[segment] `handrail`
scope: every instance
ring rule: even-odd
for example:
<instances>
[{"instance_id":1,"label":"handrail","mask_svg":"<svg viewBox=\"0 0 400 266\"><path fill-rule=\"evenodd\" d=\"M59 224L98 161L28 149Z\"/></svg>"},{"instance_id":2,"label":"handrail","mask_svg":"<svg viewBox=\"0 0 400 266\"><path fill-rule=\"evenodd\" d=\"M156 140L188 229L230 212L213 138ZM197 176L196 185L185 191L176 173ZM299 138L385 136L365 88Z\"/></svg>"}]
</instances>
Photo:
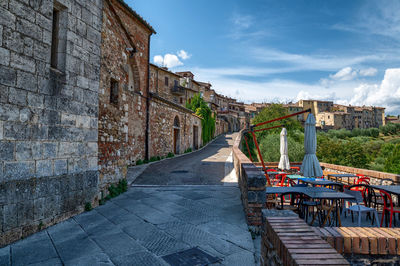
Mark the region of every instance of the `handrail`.
<instances>
[{"instance_id":1,"label":"handrail","mask_svg":"<svg viewBox=\"0 0 400 266\"><path fill-rule=\"evenodd\" d=\"M308 109L303 111L291 114L281 117L277 118L267 121L259 123L255 125L251 125L249 131L244 133L251 133L254 142L256 146L259 157L262 164L262 165L268 185L271 186L271 182L267 173L264 161L256 138L255 132L258 132L272 129L276 128L283 127L283 125L280 125L267 128L257 129L255 130L256 127L270 123L288 118L294 116L309 112L311 112L311 109ZM250 155L250 151L247 145L249 152ZM246 141L246 146L247 144L247 139Z\"/></svg>"}]
</instances>

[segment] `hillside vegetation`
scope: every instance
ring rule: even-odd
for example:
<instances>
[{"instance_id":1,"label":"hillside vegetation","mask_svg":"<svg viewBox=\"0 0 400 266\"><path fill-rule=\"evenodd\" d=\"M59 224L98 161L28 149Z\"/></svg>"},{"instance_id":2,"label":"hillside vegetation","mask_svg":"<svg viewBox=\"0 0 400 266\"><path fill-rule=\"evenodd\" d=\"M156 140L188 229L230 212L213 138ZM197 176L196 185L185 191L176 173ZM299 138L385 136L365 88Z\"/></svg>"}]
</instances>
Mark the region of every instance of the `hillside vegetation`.
<instances>
[{"instance_id":1,"label":"hillside vegetation","mask_svg":"<svg viewBox=\"0 0 400 266\"><path fill-rule=\"evenodd\" d=\"M346 130L330 130L327 132L318 131L317 135L317 156L320 161L334 164L400 174L400 124L389 124L378 128ZM294 119L288 119L264 125L266 127L283 124L288 129L288 143L289 157L290 161L302 161L304 154L304 130L300 123ZM264 161L279 161L280 155L280 128L256 133L260 148ZM251 124L255 124L283 116L288 114L285 108L279 104L274 104L266 108L255 117ZM253 158L257 158L255 146L250 135L248 139ZM246 155L248 153L244 144L243 149Z\"/></svg>"}]
</instances>

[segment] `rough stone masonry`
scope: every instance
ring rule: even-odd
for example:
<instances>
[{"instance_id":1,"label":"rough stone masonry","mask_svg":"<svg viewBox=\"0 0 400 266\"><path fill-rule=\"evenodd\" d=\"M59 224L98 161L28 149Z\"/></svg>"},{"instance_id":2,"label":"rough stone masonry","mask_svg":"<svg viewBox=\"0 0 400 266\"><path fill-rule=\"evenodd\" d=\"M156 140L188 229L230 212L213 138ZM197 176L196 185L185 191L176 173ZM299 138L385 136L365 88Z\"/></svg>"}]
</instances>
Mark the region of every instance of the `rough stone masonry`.
<instances>
[{"instance_id":1,"label":"rough stone masonry","mask_svg":"<svg viewBox=\"0 0 400 266\"><path fill-rule=\"evenodd\" d=\"M98 180L97 164L98 114L98 100L102 14L102 0L85 1L81 0L0 0L0 229L1 233L0 246L35 232L44 225L50 225L80 212L85 202L92 202L97 194Z\"/></svg>"}]
</instances>

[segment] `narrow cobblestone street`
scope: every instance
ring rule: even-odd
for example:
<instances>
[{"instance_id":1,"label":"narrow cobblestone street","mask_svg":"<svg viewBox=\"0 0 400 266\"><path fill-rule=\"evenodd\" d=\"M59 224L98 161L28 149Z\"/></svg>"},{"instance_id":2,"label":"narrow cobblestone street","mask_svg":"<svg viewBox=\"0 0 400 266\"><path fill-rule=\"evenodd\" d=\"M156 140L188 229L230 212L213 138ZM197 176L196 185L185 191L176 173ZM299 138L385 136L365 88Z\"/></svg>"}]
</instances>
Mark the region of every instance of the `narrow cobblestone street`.
<instances>
[{"instance_id":1,"label":"narrow cobblestone street","mask_svg":"<svg viewBox=\"0 0 400 266\"><path fill-rule=\"evenodd\" d=\"M215 265L255 265L253 241L247 227L237 185L224 186L222 181L231 167L225 165L231 151L232 135L226 137L221 137L199 152L150 165L127 192L90 211L81 214L15 243L0 250L0 265L168 265L162 257L168 255L195 247L220 260ZM181 177L182 173L170 173L181 170L187 171L187 177ZM165 183L190 184L164 186ZM207 182L214 185L200 185Z\"/></svg>"}]
</instances>

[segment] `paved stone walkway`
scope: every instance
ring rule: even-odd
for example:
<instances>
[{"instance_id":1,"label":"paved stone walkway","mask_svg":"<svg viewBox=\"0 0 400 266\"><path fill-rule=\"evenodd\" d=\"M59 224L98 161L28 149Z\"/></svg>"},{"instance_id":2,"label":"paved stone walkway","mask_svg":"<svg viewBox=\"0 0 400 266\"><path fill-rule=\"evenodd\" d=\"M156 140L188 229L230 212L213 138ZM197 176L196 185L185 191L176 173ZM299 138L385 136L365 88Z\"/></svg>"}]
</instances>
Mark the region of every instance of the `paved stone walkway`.
<instances>
[{"instance_id":1,"label":"paved stone walkway","mask_svg":"<svg viewBox=\"0 0 400 266\"><path fill-rule=\"evenodd\" d=\"M227 167L232 159L231 155L233 143L238 134L234 133L220 136L202 150L176 158L162 161L149 165L145 171L135 180L135 184L162 185L220 185L225 185L230 182L228 174L230 169Z\"/></svg>"},{"instance_id":2,"label":"paved stone walkway","mask_svg":"<svg viewBox=\"0 0 400 266\"><path fill-rule=\"evenodd\" d=\"M236 134L221 136L202 150L194 153L149 165L145 171L137 179L134 186L129 188L127 192L88 212L83 213L4 248L0 249L0 265L152 265L169 265L163 260L163 256L196 247L212 256L220 258L220 262L214 265L255 265L255 256L254 245L246 223L232 162L231 147Z\"/></svg>"},{"instance_id":3,"label":"paved stone walkway","mask_svg":"<svg viewBox=\"0 0 400 266\"><path fill-rule=\"evenodd\" d=\"M162 258L162 256L188 249L192 247L198 247L210 255L221 258L221 262L215 265L254 265L254 248L251 236L246 225L238 188L227 186L153 186L149 187L132 187L125 193L101 206L89 212L83 213L4 248L0 250L0 265L153 265L168 265Z\"/></svg>"}]
</instances>

